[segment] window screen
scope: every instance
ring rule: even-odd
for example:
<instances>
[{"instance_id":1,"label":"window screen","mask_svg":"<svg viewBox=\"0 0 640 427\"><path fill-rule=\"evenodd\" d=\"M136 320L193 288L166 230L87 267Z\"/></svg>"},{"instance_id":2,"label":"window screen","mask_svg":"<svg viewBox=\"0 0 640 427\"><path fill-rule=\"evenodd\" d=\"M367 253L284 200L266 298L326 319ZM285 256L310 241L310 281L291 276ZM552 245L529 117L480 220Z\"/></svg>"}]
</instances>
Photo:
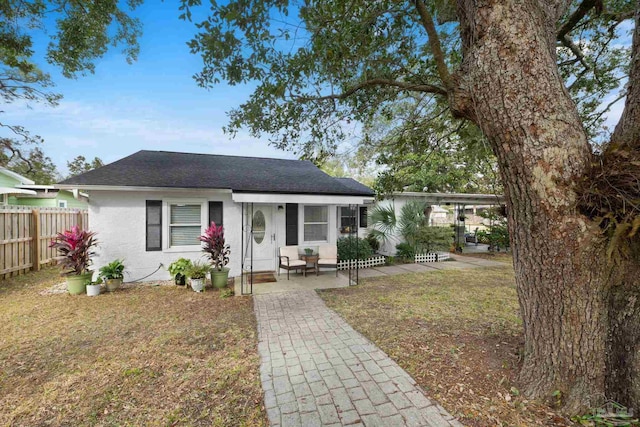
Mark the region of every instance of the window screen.
<instances>
[{"instance_id":1,"label":"window screen","mask_svg":"<svg viewBox=\"0 0 640 427\"><path fill-rule=\"evenodd\" d=\"M304 241L328 241L328 206L304 206Z\"/></svg>"},{"instance_id":2,"label":"window screen","mask_svg":"<svg viewBox=\"0 0 640 427\"><path fill-rule=\"evenodd\" d=\"M200 204L170 204L170 218L169 231L170 229L169 242L170 246L194 246L200 244L199 239L202 230L201 217L201 210L202 208Z\"/></svg>"}]
</instances>

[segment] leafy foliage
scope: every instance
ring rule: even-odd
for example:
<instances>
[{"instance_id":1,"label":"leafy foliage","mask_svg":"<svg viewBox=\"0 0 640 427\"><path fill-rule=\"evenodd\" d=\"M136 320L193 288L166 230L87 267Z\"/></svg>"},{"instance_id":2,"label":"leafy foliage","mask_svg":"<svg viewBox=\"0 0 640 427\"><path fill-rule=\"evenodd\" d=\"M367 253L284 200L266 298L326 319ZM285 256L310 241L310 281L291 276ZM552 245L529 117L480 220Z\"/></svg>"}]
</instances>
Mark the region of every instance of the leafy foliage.
<instances>
[{"instance_id":1,"label":"leafy foliage","mask_svg":"<svg viewBox=\"0 0 640 427\"><path fill-rule=\"evenodd\" d=\"M374 255L373 251L367 240L353 236L338 238L337 244L338 256L339 260L354 260L358 259L363 260L370 258Z\"/></svg>"},{"instance_id":2,"label":"leafy foliage","mask_svg":"<svg viewBox=\"0 0 640 427\"><path fill-rule=\"evenodd\" d=\"M453 241L454 234L451 227L433 226L427 226L419 229L416 234L415 238L417 251L424 253L430 253L448 251Z\"/></svg>"},{"instance_id":3,"label":"leafy foliage","mask_svg":"<svg viewBox=\"0 0 640 427\"><path fill-rule=\"evenodd\" d=\"M202 279L206 278L207 273L209 273L210 269L210 265L199 261L197 261L188 266L185 272L187 277L194 279Z\"/></svg>"},{"instance_id":4,"label":"leafy foliage","mask_svg":"<svg viewBox=\"0 0 640 427\"><path fill-rule=\"evenodd\" d=\"M100 167L104 166L103 162L100 158L96 157L89 163L84 156L80 155L70 161L67 162L67 166L69 170L70 177L78 175Z\"/></svg>"},{"instance_id":5,"label":"leafy foliage","mask_svg":"<svg viewBox=\"0 0 640 427\"><path fill-rule=\"evenodd\" d=\"M28 154L25 159L19 158L15 158L10 163L6 165L9 169L21 175L33 180L37 184L47 185L57 182L59 178L59 174L56 167L51 158L45 155L39 147L34 147Z\"/></svg>"},{"instance_id":6,"label":"leafy foliage","mask_svg":"<svg viewBox=\"0 0 640 427\"><path fill-rule=\"evenodd\" d=\"M441 65L456 70L462 59L460 32L452 1L428 0L423 3L433 16L440 52L435 52L426 35L416 2L387 0L345 2L334 0L303 5L286 0L252 1L233 0L225 3L211 3L208 17L196 23L199 32L189 44L191 51L201 56L204 65L195 78L202 87L211 87L222 81L232 85L249 83L257 85L251 98L230 113L229 131L233 133L244 126L254 135L267 134L275 147L292 150L310 159L335 153L341 142L360 144L374 155L367 157L391 168L377 185L382 190L398 189L403 185L428 187L434 191L451 188L464 189L470 181L469 191L496 183L495 161L486 146L476 137L478 130L451 117L445 85L438 70ZM558 22L558 67L591 136L603 136L601 125L605 114L624 94L623 79L629 60L629 48L619 41L628 34L622 24L633 17L633 1L610 1L597 13L588 13L574 25L569 25L570 18L582 2L574 0L566 15ZM192 20L192 9L202 5L200 0L182 0L183 19ZM433 166L452 175L451 180L443 182L440 174L429 173ZM466 165L469 171L455 165Z\"/></svg>"},{"instance_id":7,"label":"leafy foliage","mask_svg":"<svg viewBox=\"0 0 640 427\"><path fill-rule=\"evenodd\" d=\"M114 0L8 0L0 2L0 79L0 102L7 104L19 101L44 103L55 107L62 96L49 90L53 85L50 75L42 70L35 62L34 58L44 57L49 64L59 68L65 77L72 78L94 71L94 61L104 56L110 46L122 45L124 54L128 62L135 60L139 51L138 38L141 33L140 21L128 15L124 8L133 11L143 0L118 1ZM32 134L20 125L6 123L0 119L0 127L8 131L11 137L0 137L0 151L11 160L28 161L27 155L23 151L42 142L42 138ZM51 37L44 52L37 51L34 39L40 31Z\"/></svg>"},{"instance_id":8,"label":"leafy foliage","mask_svg":"<svg viewBox=\"0 0 640 427\"><path fill-rule=\"evenodd\" d=\"M124 273L125 269L124 260L117 259L100 268L99 273L100 277L104 279L124 279Z\"/></svg>"},{"instance_id":9,"label":"leafy foliage","mask_svg":"<svg viewBox=\"0 0 640 427\"><path fill-rule=\"evenodd\" d=\"M216 270L221 271L229 263L230 247L229 245L225 243L224 230L222 226L217 226L213 221L210 226L206 229L204 234L200 236L200 240L203 244L203 251L208 255L210 262Z\"/></svg>"},{"instance_id":10,"label":"leafy foliage","mask_svg":"<svg viewBox=\"0 0 640 427\"><path fill-rule=\"evenodd\" d=\"M192 264L192 260L184 258L180 258L169 265L168 270L171 276L175 278L178 274L185 275L187 274L185 273Z\"/></svg>"},{"instance_id":11,"label":"leafy foliage","mask_svg":"<svg viewBox=\"0 0 640 427\"><path fill-rule=\"evenodd\" d=\"M415 256L416 252L414 246L406 242L402 242L396 245L396 256L404 260L413 260Z\"/></svg>"},{"instance_id":12,"label":"leafy foliage","mask_svg":"<svg viewBox=\"0 0 640 427\"><path fill-rule=\"evenodd\" d=\"M380 242L385 242L389 240L396 230L397 220L395 212L395 208L393 204L385 205L378 204L369 210L368 224L370 229L369 234Z\"/></svg>"},{"instance_id":13,"label":"leafy foliage","mask_svg":"<svg viewBox=\"0 0 640 427\"><path fill-rule=\"evenodd\" d=\"M73 228L62 233L58 233L55 239L51 241L49 247L57 249L61 257L58 262L63 268L69 270L64 273L69 274L80 275L86 273L92 261L91 258L96 253L92 250L97 244L95 237L96 233L88 231L82 230L76 225Z\"/></svg>"},{"instance_id":14,"label":"leafy foliage","mask_svg":"<svg viewBox=\"0 0 640 427\"><path fill-rule=\"evenodd\" d=\"M374 252L378 251L380 247L380 243L376 237L373 234L369 233L365 238L368 242Z\"/></svg>"},{"instance_id":15,"label":"leafy foliage","mask_svg":"<svg viewBox=\"0 0 640 427\"><path fill-rule=\"evenodd\" d=\"M484 218L490 220L490 225L486 231L482 230L477 232L478 241L489 245L489 250L494 251L508 248L510 245L510 240L505 212L502 207L493 207L479 213Z\"/></svg>"}]
</instances>

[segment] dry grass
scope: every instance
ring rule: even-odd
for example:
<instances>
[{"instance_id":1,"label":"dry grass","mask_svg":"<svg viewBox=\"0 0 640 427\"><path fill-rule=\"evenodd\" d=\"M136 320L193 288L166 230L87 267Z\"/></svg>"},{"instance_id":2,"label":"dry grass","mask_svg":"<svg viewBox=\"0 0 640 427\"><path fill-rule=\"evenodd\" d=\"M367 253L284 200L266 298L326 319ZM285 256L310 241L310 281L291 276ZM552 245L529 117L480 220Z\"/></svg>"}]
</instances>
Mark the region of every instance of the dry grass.
<instances>
[{"instance_id":1,"label":"dry grass","mask_svg":"<svg viewBox=\"0 0 640 427\"><path fill-rule=\"evenodd\" d=\"M480 258L499 262L503 262L513 266L513 256L511 253L499 252L492 252L486 251L488 252L476 253L463 253L462 256L469 257Z\"/></svg>"},{"instance_id":2,"label":"dry grass","mask_svg":"<svg viewBox=\"0 0 640 427\"><path fill-rule=\"evenodd\" d=\"M321 291L322 298L354 327L377 344L411 374L425 389L428 395L436 400L468 426L559 426L572 425L569 421L560 417L549 407L538 402L529 402L521 397L515 380L519 367L522 342L522 329L512 267L506 267L432 272L362 280L359 287Z\"/></svg>"},{"instance_id":3,"label":"dry grass","mask_svg":"<svg viewBox=\"0 0 640 427\"><path fill-rule=\"evenodd\" d=\"M221 426L266 425L259 374L256 331L251 298L221 298L216 290L199 294L171 286L133 288L95 297L60 295L41 296L38 292L60 281L57 270L48 269L41 272L0 282L0 420L0 425L59 426L184 425Z\"/></svg>"}]
</instances>

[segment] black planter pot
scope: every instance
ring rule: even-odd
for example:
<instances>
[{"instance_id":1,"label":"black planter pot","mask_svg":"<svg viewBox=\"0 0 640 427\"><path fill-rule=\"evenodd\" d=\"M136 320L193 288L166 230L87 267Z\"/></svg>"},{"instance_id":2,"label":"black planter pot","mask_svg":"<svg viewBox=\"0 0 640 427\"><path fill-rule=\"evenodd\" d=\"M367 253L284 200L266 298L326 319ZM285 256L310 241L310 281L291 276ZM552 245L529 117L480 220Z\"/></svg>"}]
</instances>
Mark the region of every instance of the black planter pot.
<instances>
[{"instance_id":1,"label":"black planter pot","mask_svg":"<svg viewBox=\"0 0 640 427\"><path fill-rule=\"evenodd\" d=\"M186 276L182 274L178 273L175 277L175 284L179 286L185 286L186 284Z\"/></svg>"}]
</instances>

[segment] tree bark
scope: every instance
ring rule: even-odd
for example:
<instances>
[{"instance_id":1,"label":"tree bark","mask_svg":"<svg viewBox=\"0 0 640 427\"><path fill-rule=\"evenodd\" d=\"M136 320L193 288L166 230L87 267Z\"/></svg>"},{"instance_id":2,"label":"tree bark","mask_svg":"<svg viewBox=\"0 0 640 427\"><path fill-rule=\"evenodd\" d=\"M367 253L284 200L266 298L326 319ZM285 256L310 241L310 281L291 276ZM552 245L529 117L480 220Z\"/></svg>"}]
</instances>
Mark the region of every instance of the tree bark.
<instances>
[{"instance_id":1,"label":"tree bark","mask_svg":"<svg viewBox=\"0 0 640 427\"><path fill-rule=\"evenodd\" d=\"M619 260L612 278L609 290L609 318L607 348L606 394L609 398L640 410L640 244L637 239L630 242L630 255L625 259ZM625 108L612 136L610 144L604 152L605 158L635 152L635 160L640 158L640 2L636 3L635 24L632 45L632 52Z\"/></svg>"},{"instance_id":2,"label":"tree bark","mask_svg":"<svg viewBox=\"0 0 640 427\"><path fill-rule=\"evenodd\" d=\"M463 44L463 64L456 80L471 96L454 96L449 99L466 101L452 107L456 113L475 121L487 137L498 159L507 202L509 225L525 339L524 358L520 379L525 396L545 399L558 389L567 411L574 413L596 404L604 397L605 387L608 308L606 287L609 269L599 227L577 210L576 184L589 168L592 153L576 107L565 88L556 64L555 47L556 22L566 9L568 1L458 0L458 13Z\"/></svg>"}]
</instances>

